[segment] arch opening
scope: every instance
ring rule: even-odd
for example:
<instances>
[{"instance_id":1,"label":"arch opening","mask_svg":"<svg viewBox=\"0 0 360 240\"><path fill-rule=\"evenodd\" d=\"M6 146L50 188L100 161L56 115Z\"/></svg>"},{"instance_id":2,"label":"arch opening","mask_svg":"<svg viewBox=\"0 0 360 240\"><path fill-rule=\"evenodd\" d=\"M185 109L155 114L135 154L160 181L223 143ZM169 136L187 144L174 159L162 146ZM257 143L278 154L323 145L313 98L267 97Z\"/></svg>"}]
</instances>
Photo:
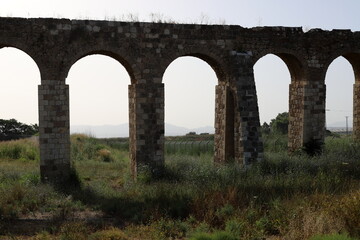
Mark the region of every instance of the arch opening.
<instances>
[{"instance_id":1,"label":"arch opening","mask_svg":"<svg viewBox=\"0 0 360 240\"><path fill-rule=\"evenodd\" d=\"M95 54L84 57L77 61L71 68L66 81L69 86L70 104L70 133L83 133L100 138L129 137L129 123L128 86L131 82L131 79L126 68L115 59L110 56Z\"/></svg>"},{"instance_id":2,"label":"arch opening","mask_svg":"<svg viewBox=\"0 0 360 240\"><path fill-rule=\"evenodd\" d=\"M360 61L356 54L347 54L337 58L332 61L327 70L325 79L326 87L326 98L325 107L326 117L325 128L334 132L341 132L350 133L353 126L353 107L355 109L356 99L353 94L353 85L356 90L356 84L355 77L359 78L358 74L359 74Z\"/></svg>"},{"instance_id":3,"label":"arch opening","mask_svg":"<svg viewBox=\"0 0 360 240\"><path fill-rule=\"evenodd\" d=\"M270 124L271 120L276 118L277 115L289 111L289 85L293 80L297 79L298 74L296 70L291 70L290 65L283 59L292 59L288 57L280 57L281 54L267 54L256 62L254 66L254 75L258 100L259 116L260 122Z\"/></svg>"},{"instance_id":4,"label":"arch opening","mask_svg":"<svg viewBox=\"0 0 360 240\"><path fill-rule=\"evenodd\" d=\"M204 56L190 55L192 56L183 56L176 59L167 67L163 75L163 81L165 89L165 136L172 136L191 135L194 140L202 141L208 146L202 146L200 142L193 142L186 148L190 148L195 145L201 149L213 151L213 147L211 143L215 132L214 121L215 123L215 87L218 82L220 71L216 71L215 63L209 63ZM169 149L175 149L176 146L171 145L167 138L165 145L165 152L169 154Z\"/></svg>"},{"instance_id":5,"label":"arch opening","mask_svg":"<svg viewBox=\"0 0 360 240\"><path fill-rule=\"evenodd\" d=\"M38 99L38 86L41 82L40 69L32 57L25 52L17 48L11 47L2 47L0 50L0 65L2 66L1 73L2 84L0 90L1 102L0 100L1 118L4 119L15 119L23 123L30 124L39 124Z\"/></svg>"},{"instance_id":6,"label":"arch opening","mask_svg":"<svg viewBox=\"0 0 360 240\"><path fill-rule=\"evenodd\" d=\"M127 73L127 74L130 78L130 82L131 84L136 83L136 80L134 72L129 62L127 61L122 57L110 51L102 50L98 50L94 51L90 51L85 54L80 55L72 60L65 70L66 75L65 78L67 79L70 72L70 71L75 64L83 59L88 58L86 57L99 56L108 57L115 61L117 61Z\"/></svg>"}]
</instances>

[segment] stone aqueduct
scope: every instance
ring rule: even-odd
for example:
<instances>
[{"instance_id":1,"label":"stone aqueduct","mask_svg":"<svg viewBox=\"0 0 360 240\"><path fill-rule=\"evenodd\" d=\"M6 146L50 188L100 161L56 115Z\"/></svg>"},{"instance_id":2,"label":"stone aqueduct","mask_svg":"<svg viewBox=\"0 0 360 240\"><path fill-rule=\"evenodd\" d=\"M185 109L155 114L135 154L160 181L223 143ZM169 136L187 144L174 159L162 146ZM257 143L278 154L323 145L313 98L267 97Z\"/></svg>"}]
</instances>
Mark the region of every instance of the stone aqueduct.
<instances>
[{"instance_id":1,"label":"stone aqueduct","mask_svg":"<svg viewBox=\"0 0 360 240\"><path fill-rule=\"evenodd\" d=\"M41 84L38 88L41 167L42 180L54 180L68 177L70 170L69 95L69 87L65 82L69 70L76 61L90 54L103 54L118 60L126 69L131 79L129 88L130 156L134 175L141 166L149 167L154 173L164 164L164 88L162 77L169 64L177 58L183 56L195 56L205 61L215 70L218 80L215 103L215 161L224 162L233 159L243 165L247 165L262 158L263 147L261 140L257 98L253 72L253 65L262 57L270 53L277 55L285 62L290 72L291 80L289 87L289 150L293 151L312 141L323 142L325 126L325 74L330 63L339 56L345 57L351 64L355 73L354 96L354 137L360 139L360 33L347 30L324 31L319 29L313 29L305 33L300 28L278 27L267 27L245 28L229 25L200 25L106 21L51 19L0 18L0 47L14 47L27 53L37 64L41 77Z\"/></svg>"}]
</instances>

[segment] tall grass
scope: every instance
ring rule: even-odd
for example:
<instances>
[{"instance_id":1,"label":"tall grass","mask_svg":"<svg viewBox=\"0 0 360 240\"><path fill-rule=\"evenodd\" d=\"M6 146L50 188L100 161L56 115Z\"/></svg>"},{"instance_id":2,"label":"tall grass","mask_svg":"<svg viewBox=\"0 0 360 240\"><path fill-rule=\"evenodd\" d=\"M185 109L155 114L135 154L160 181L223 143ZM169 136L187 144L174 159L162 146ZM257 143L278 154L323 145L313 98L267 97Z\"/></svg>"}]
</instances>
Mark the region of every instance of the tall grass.
<instances>
[{"instance_id":1,"label":"tall grass","mask_svg":"<svg viewBox=\"0 0 360 240\"><path fill-rule=\"evenodd\" d=\"M17 159L24 160L33 160L38 161L39 159L39 145L37 139L38 138L27 138L29 139L14 140L12 141L0 142L0 159L19 160Z\"/></svg>"},{"instance_id":2,"label":"tall grass","mask_svg":"<svg viewBox=\"0 0 360 240\"><path fill-rule=\"evenodd\" d=\"M73 135L72 139L72 158L81 183L77 188L64 192L55 191L52 187L40 183L37 167L39 162L8 159L0 159L0 219L15 219L24 214L48 211L57 219L65 220L59 227L41 235L50 239L81 239L85 236L91 236L90 239L236 239L262 239L270 237L281 239L309 239L316 235L323 235L341 232L347 234L352 238L360 237L360 148L350 138L330 138L326 140L325 148L322 155L311 157L301 153L290 156L282 149L287 146L282 139L281 144L265 143L267 147L264 161L254 165L246 171L236 164L214 165L211 153L187 154L166 154L164 174L160 179L150 179L140 175L135 183L130 176L130 165L127 152L93 138L82 135ZM99 211L121 223L121 230L112 223L109 228L96 227L86 222L67 222L72 212L84 211ZM16 173L16 167L22 165L27 166L20 168Z\"/></svg>"}]
</instances>

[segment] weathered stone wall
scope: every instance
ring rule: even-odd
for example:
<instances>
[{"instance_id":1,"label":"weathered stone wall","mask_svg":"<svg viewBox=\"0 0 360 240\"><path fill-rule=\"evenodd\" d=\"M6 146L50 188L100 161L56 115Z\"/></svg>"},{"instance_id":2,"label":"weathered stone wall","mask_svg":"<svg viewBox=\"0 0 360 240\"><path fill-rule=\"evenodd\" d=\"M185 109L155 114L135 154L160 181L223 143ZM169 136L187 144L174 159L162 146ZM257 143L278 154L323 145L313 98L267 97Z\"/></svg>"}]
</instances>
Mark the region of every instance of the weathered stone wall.
<instances>
[{"instance_id":1,"label":"weathered stone wall","mask_svg":"<svg viewBox=\"0 0 360 240\"><path fill-rule=\"evenodd\" d=\"M55 80L43 80L38 89L39 101L39 125L40 159L41 179L44 181L53 179L60 180L68 178L70 173L70 147L69 124L69 86Z\"/></svg>"},{"instance_id":2,"label":"weathered stone wall","mask_svg":"<svg viewBox=\"0 0 360 240\"><path fill-rule=\"evenodd\" d=\"M233 160L245 166L261 159L263 150L260 133L260 127L253 67L257 60L269 53L279 56L288 66L291 77L289 92L289 108L290 118L289 149L293 151L302 147L308 142L315 140L320 142L324 140L325 114L325 74L330 63L339 56L344 56L352 64L356 77L354 89L354 131L357 138L360 119L358 84L360 69L360 33L343 30L325 31L314 29L304 33L301 28L271 27L244 28L237 26L146 23L60 19L38 19L0 18L0 47L15 47L25 52L33 58L39 68L42 80L39 89L39 109L41 169L43 179L66 178L70 168L69 113L69 102L68 87L65 82L69 70L74 63L83 57L93 54L104 54L117 60L125 67L131 79L129 90L130 153L134 175L143 166L155 174L161 169L164 161L164 87L162 83L163 74L172 61L182 56L195 56L205 61L214 69L219 81L216 89L215 144L215 161L222 162Z\"/></svg>"}]
</instances>

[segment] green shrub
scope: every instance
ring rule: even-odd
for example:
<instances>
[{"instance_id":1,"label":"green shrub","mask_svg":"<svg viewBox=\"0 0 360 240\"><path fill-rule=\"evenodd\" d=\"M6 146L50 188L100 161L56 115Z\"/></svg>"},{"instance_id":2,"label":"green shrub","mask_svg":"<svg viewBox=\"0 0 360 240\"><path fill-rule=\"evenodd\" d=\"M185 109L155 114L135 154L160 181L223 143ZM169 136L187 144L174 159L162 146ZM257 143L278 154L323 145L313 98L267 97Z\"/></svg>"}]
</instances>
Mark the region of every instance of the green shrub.
<instances>
[{"instance_id":1,"label":"green shrub","mask_svg":"<svg viewBox=\"0 0 360 240\"><path fill-rule=\"evenodd\" d=\"M237 219L230 219L232 220L228 220L225 224L225 231L229 233L234 236L242 236L244 234L245 228L245 224L243 220Z\"/></svg>"},{"instance_id":2,"label":"green shrub","mask_svg":"<svg viewBox=\"0 0 360 240\"><path fill-rule=\"evenodd\" d=\"M163 219L159 219L161 220L156 221L153 225L158 232L158 234L159 238L164 239L181 239L185 237L189 229L189 227L187 223L179 220Z\"/></svg>"}]
</instances>

